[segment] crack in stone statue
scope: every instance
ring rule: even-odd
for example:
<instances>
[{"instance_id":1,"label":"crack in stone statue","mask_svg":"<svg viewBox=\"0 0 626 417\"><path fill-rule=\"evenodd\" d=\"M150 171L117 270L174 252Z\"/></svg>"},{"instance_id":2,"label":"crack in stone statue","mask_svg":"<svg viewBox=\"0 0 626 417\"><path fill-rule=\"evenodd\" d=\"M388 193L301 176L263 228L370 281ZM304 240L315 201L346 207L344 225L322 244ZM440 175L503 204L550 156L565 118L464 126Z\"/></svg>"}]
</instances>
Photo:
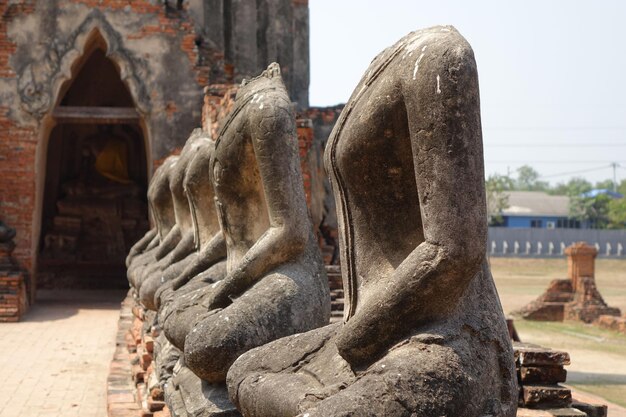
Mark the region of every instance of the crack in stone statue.
<instances>
[{"instance_id":1,"label":"crack in stone statue","mask_svg":"<svg viewBox=\"0 0 626 417\"><path fill-rule=\"evenodd\" d=\"M344 322L281 339L242 354L230 369L227 380L231 400L244 416L456 416L515 416L517 400L516 378L511 344L499 299L486 260L486 208L477 69L471 47L453 27L435 27L410 33L375 58L347 104L326 147L325 163L332 180L337 206L342 270L346 300ZM242 151L224 147L215 159L215 180L219 191L232 168L224 164L221 153ZM226 294L212 297L212 307L226 302ZM185 356L191 360L200 338L194 340ZM279 161L272 159L260 170L277 169ZM271 119L260 123L274 130L279 126ZM227 219L237 213L232 205L226 212ZM264 102L257 98L251 101L259 106Z\"/></svg>"}]
</instances>

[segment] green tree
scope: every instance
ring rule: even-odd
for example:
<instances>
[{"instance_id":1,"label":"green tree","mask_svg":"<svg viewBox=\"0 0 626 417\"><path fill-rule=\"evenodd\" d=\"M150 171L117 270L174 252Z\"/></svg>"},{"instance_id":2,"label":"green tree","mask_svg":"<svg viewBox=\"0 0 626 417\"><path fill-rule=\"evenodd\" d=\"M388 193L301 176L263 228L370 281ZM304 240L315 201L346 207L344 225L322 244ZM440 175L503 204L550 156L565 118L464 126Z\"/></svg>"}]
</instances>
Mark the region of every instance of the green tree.
<instances>
[{"instance_id":1,"label":"green tree","mask_svg":"<svg viewBox=\"0 0 626 417\"><path fill-rule=\"evenodd\" d=\"M503 221L502 212L509 207L507 191L513 190L514 182L510 177L497 174L489 176L485 183L487 198L487 204L488 224L491 226L497 226L502 225Z\"/></svg>"},{"instance_id":2,"label":"green tree","mask_svg":"<svg viewBox=\"0 0 626 417\"><path fill-rule=\"evenodd\" d=\"M602 181L596 183L594 188L599 189L606 189L612 191L613 191L614 187L613 180L609 179Z\"/></svg>"},{"instance_id":3,"label":"green tree","mask_svg":"<svg viewBox=\"0 0 626 417\"><path fill-rule=\"evenodd\" d=\"M618 186L617 191L626 197L626 179L623 179Z\"/></svg>"},{"instance_id":4,"label":"green tree","mask_svg":"<svg viewBox=\"0 0 626 417\"><path fill-rule=\"evenodd\" d=\"M549 184L546 182L538 180L542 176L533 168L527 165L523 165L517 169L517 179L515 183L515 189L521 191L545 191L549 189Z\"/></svg>"},{"instance_id":5,"label":"green tree","mask_svg":"<svg viewBox=\"0 0 626 417\"><path fill-rule=\"evenodd\" d=\"M608 208L609 228L616 229L622 229L626 228L626 198L612 199L608 204Z\"/></svg>"},{"instance_id":6,"label":"green tree","mask_svg":"<svg viewBox=\"0 0 626 417\"><path fill-rule=\"evenodd\" d=\"M586 192L590 191L592 188L592 184L588 181L583 178L579 177L575 177L570 179L567 183L559 183L551 190L551 194L560 195L567 195L571 197L577 196Z\"/></svg>"},{"instance_id":7,"label":"green tree","mask_svg":"<svg viewBox=\"0 0 626 417\"><path fill-rule=\"evenodd\" d=\"M570 203L570 216L582 222L588 222L592 228L604 229L608 227L610 222L609 217L609 204L612 198L604 194L597 195L596 197L585 197L579 194L580 195L571 196Z\"/></svg>"}]
</instances>

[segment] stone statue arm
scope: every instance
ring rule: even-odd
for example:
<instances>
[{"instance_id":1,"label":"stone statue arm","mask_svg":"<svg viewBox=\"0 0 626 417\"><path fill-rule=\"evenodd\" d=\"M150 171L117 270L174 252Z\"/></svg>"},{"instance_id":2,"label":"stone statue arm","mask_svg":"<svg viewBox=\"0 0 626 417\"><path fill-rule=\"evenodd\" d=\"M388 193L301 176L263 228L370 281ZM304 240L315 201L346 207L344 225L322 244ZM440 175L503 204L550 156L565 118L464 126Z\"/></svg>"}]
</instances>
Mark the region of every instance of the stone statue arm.
<instances>
[{"instance_id":1,"label":"stone statue arm","mask_svg":"<svg viewBox=\"0 0 626 417\"><path fill-rule=\"evenodd\" d=\"M226 258L226 245L223 233L219 231L200 252L198 258L189 265L182 272L172 283L172 289L177 290L194 277L207 269L222 259Z\"/></svg>"},{"instance_id":2,"label":"stone statue arm","mask_svg":"<svg viewBox=\"0 0 626 417\"><path fill-rule=\"evenodd\" d=\"M158 231L157 231L154 237L146 247L144 251L145 252L153 249L158 247L160 243L160 240L158 235Z\"/></svg>"},{"instance_id":3,"label":"stone statue arm","mask_svg":"<svg viewBox=\"0 0 626 417\"><path fill-rule=\"evenodd\" d=\"M465 289L478 271L486 252L487 232L481 131L476 67L471 49L457 44L444 50L429 49L437 58L430 62L425 56L419 69L422 80L414 81L411 73L403 75L407 85L402 86L408 120L424 235L424 241L416 247L396 269L391 277L381 284L380 290L367 300L345 324L338 335L336 343L341 356L354 366L365 365L372 362L401 337L430 324L442 323L453 314Z\"/></svg>"},{"instance_id":4,"label":"stone statue arm","mask_svg":"<svg viewBox=\"0 0 626 417\"><path fill-rule=\"evenodd\" d=\"M192 230L183 233L180 240L173 250L168 254L169 262L172 264L179 262L194 251L195 251L194 235Z\"/></svg>"},{"instance_id":5,"label":"stone statue arm","mask_svg":"<svg viewBox=\"0 0 626 417\"><path fill-rule=\"evenodd\" d=\"M157 232L156 228L152 228L138 241L132 246L127 256L126 261L126 266L128 266L132 258L138 254L148 249L148 248L156 236Z\"/></svg>"},{"instance_id":6,"label":"stone statue arm","mask_svg":"<svg viewBox=\"0 0 626 417\"><path fill-rule=\"evenodd\" d=\"M260 278L283 263L299 256L304 250L310 232L309 228L308 215L302 180L295 127L295 120L288 101L281 97L276 99L270 95L264 102L256 105L248 122L253 146L263 184L270 221L270 227L245 254L240 262L217 286L208 305L210 308L223 307L229 304L231 299L240 295Z\"/></svg>"},{"instance_id":7,"label":"stone statue arm","mask_svg":"<svg viewBox=\"0 0 626 417\"><path fill-rule=\"evenodd\" d=\"M179 225L174 225L166 235L160 244L158 249L155 254L156 261L160 260L169 254L177 245L181 238L181 231Z\"/></svg>"}]
</instances>

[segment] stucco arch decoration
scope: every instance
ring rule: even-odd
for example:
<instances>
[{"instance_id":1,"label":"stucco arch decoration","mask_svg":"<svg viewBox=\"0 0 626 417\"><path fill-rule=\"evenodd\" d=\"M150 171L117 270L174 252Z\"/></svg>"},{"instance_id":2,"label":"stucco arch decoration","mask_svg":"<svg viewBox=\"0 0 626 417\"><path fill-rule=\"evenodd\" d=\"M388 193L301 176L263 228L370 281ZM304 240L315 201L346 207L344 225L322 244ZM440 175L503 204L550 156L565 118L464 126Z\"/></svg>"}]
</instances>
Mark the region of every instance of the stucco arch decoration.
<instances>
[{"instance_id":1,"label":"stucco arch decoration","mask_svg":"<svg viewBox=\"0 0 626 417\"><path fill-rule=\"evenodd\" d=\"M148 112L150 99L145 86L141 80L148 73L148 67L142 58L131 54L123 45L121 36L106 19L103 13L97 9L93 9L79 27L71 33L67 40L54 39L48 47L48 52L42 61L29 63L20 73L18 81L18 91L20 96L22 108L36 118L40 119L51 111L57 100L63 84L72 78L72 67L85 53L88 42L99 36L106 42L106 55L119 67L121 80L128 86L138 111L144 115Z\"/></svg>"}]
</instances>

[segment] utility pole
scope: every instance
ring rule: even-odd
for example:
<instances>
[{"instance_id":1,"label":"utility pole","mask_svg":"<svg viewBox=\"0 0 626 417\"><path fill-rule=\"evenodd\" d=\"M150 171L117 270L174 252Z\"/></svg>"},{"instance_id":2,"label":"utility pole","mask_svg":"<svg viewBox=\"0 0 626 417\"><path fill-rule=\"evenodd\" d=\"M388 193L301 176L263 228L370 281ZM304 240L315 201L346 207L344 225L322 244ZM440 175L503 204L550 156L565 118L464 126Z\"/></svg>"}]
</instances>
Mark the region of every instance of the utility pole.
<instances>
[{"instance_id":1,"label":"utility pole","mask_svg":"<svg viewBox=\"0 0 626 417\"><path fill-rule=\"evenodd\" d=\"M612 162L611 165L613 169L613 191L616 192L617 192L616 172L617 167L621 166L616 162Z\"/></svg>"}]
</instances>

